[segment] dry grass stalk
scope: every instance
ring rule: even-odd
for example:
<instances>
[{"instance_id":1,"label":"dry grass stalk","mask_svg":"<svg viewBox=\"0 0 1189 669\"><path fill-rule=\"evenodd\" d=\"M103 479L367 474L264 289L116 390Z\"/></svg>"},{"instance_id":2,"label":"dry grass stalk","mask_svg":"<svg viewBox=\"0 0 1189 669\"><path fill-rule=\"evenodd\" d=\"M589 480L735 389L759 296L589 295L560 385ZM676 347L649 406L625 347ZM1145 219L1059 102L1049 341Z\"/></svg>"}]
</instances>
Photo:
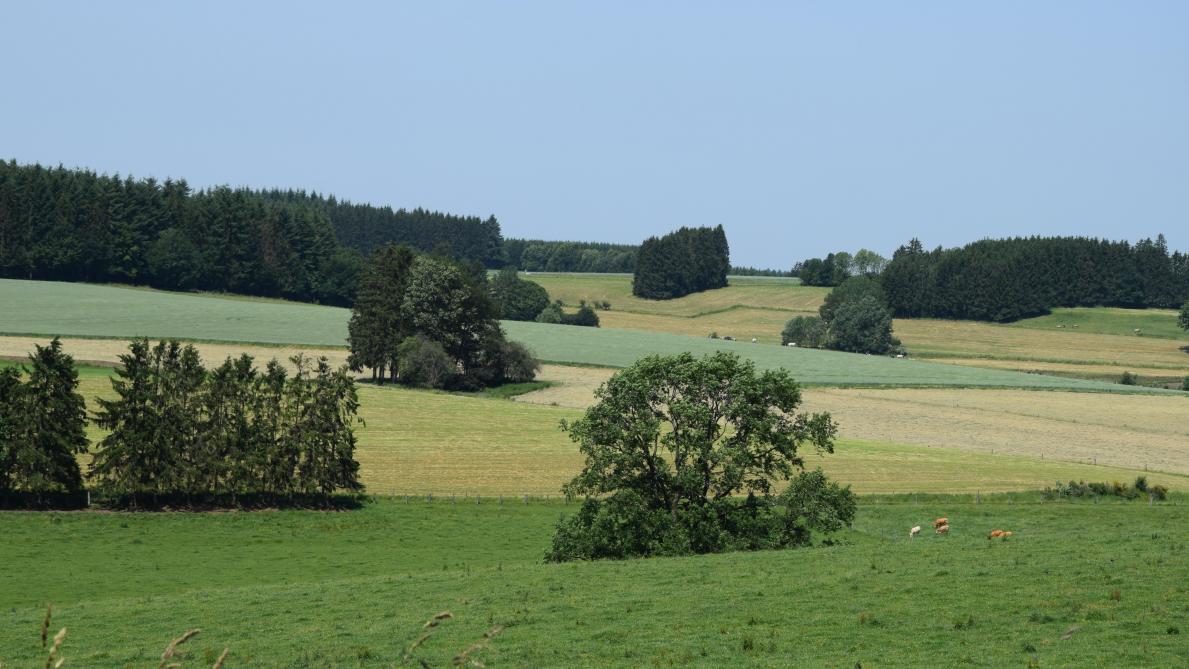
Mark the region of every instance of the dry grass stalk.
<instances>
[{"instance_id":1,"label":"dry grass stalk","mask_svg":"<svg viewBox=\"0 0 1189 669\"><path fill-rule=\"evenodd\" d=\"M444 620L453 618L453 614L448 611L443 611L430 618L422 628L427 628L434 627L441 623Z\"/></svg>"},{"instance_id":2,"label":"dry grass stalk","mask_svg":"<svg viewBox=\"0 0 1189 669\"><path fill-rule=\"evenodd\" d=\"M64 626L53 638L53 643L46 660L45 669L56 669L62 666L65 660L57 657L58 652L66 636L67 629ZM55 663L55 658L58 661Z\"/></svg>"},{"instance_id":3,"label":"dry grass stalk","mask_svg":"<svg viewBox=\"0 0 1189 669\"><path fill-rule=\"evenodd\" d=\"M186 632L180 637L170 642L166 647L162 654L158 669L166 669L167 665L166 661L175 656L177 647L183 644L190 639L199 634L201 630L196 628Z\"/></svg>"},{"instance_id":4,"label":"dry grass stalk","mask_svg":"<svg viewBox=\"0 0 1189 669\"><path fill-rule=\"evenodd\" d=\"M213 666L212 669L222 669L223 664L229 653L229 648L225 648L222 652Z\"/></svg>"},{"instance_id":5,"label":"dry grass stalk","mask_svg":"<svg viewBox=\"0 0 1189 669\"><path fill-rule=\"evenodd\" d=\"M465 666L468 662L474 666L481 667L485 666L480 662L469 657L471 655L485 648L492 639L503 631L504 627L501 625L497 625L486 632L480 641L472 644L454 658L453 663L457 666Z\"/></svg>"},{"instance_id":6,"label":"dry grass stalk","mask_svg":"<svg viewBox=\"0 0 1189 669\"><path fill-rule=\"evenodd\" d=\"M44 619L41 628L40 636L41 640L41 647L44 649L47 643L47 634L51 621L52 603L47 603L47 607Z\"/></svg>"}]
</instances>

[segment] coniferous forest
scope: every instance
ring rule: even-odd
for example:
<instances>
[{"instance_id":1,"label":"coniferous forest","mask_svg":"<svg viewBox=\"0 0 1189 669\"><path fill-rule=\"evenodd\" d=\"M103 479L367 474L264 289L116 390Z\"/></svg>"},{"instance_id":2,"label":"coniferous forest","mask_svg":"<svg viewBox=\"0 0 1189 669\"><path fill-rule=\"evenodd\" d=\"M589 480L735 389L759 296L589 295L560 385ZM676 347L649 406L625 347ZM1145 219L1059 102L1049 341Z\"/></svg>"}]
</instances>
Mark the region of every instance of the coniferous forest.
<instances>
[{"instance_id":1,"label":"coniferous forest","mask_svg":"<svg viewBox=\"0 0 1189 669\"><path fill-rule=\"evenodd\" d=\"M1154 241L1147 239L1134 243L1067 237L1052 238L1038 237L979 241L960 248L925 250L917 239L899 248L879 279L895 316L1010 321L1046 313L1052 307L1099 306L1176 308L1189 299L1189 256L1178 251L1170 254L1162 234Z\"/></svg>"},{"instance_id":2,"label":"coniferous forest","mask_svg":"<svg viewBox=\"0 0 1189 669\"><path fill-rule=\"evenodd\" d=\"M651 299L670 299L710 289L725 287L727 283L727 274L730 269L729 250L724 228L720 225L713 228L681 228L662 237L650 237L640 246L633 281L633 295Z\"/></svg>"}]
</instances>

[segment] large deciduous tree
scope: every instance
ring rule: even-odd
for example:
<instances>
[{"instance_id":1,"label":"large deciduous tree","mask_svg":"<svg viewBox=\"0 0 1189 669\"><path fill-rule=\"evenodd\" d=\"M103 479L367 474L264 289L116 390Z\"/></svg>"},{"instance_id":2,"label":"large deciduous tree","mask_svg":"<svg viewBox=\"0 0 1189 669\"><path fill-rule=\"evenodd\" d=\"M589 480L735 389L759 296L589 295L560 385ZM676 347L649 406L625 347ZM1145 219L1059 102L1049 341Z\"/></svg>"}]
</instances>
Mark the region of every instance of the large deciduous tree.
<instances>
[{"instance_id":1,"label":"large deciduous tree","mask_svg":"<svg viewBox=\"0 0 1189 669\"><path fill-rule=\"evenodd\" d=\"M783 545L772 494L778 485L804 470L803 448L832 453L837 427L828 414L797 413L801 400L800 387L783 370L757 372L752 363L732 354L722 352L699 359L689 354L646 357L614 376L596 392L597 401L580 420L563 425L586 459L582 471L563 488L567 496L586 496L582 512L560 523L549 558L556 560L628 556L659 553L709 552L728 549Z\"/></svg>"}]
</instances>

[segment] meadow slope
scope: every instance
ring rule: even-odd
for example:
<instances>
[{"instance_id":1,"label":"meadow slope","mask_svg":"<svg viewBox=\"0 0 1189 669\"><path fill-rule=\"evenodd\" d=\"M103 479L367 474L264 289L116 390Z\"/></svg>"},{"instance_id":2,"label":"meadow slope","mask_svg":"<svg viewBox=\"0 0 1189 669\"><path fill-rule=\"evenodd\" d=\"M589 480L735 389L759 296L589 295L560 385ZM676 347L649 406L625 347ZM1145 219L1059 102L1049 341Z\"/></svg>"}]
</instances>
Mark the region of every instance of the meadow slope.
<instances>
[{"instance_id":1,"label":"meadow slope","mask_svg":"<svg viewBox=\"0 0 1189 669\"><path fill-rule=\"evenodd\" d=\"M1171 667L1189 664L1189 562L1175 557L1185 551L1189 508L1182 503L1037 503L1035 495L1005 499L899 498L863 501L853 529L839 534L833 546L781 551L554 565L540 563L557 517L575 508L556 504L463 505L385 500L350 513L300 512L197 514L0 513L0 662L13 667L42 666L45 657L37 637L46 602L54 602L51 630L69 629L61 654L70 666L110 669L156 665L165 644L186 629L201 628L201 634L180 648L183 667L210 666L225 647L231 649L225 667L325 668L440 667L492 629L500 631L472 657L490 667L786 666L901 667L1103 666ZM906 529L942 514L950 518L953 533L908 539ZM1012 540L989 542L983 535L995 526L1014 530ZM453 616L427 631L424 622L443 610ZM411 647L426 631L432 632L406 659Z\"/></svg>"},{"instance_id":2,"label":"meadow slope","mask_svg":"<svg viewBox=\"0 0 1189 669\"><path fill-rule=\"evenodd\" d=\"M341 348L345 343L348 310L268 300L249 300L82 284L0 280L0 301L7 306L0 313L0 333L122 338L135 336L172 337L201 341L238 342ZM803 384L1050 388L1118 392L1151 392L1142 388L1041 375L834 352L729 342L700 337L599 328L595 329L519 322L503 323L510 337L528 345L540 358L550 361L623 368L645 354L690 352L701 355L719 350L735 351L765 369L786 368Z\"/></svg>"}]
</instances>

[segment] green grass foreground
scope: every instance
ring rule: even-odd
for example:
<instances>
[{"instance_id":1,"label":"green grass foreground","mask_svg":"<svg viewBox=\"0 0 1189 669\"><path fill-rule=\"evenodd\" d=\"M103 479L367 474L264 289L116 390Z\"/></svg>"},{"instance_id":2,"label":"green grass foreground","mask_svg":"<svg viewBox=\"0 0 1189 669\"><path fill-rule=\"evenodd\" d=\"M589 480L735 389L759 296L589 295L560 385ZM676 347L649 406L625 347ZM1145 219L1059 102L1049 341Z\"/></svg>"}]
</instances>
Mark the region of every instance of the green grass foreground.
<instances>
[{"instance_id":1,"label":"green grass foreground","mask_svg":"<svg viewBox=\"0 0 1189 669\"><path fill-rule=\"evenodd\" d=\"M212 295L176 293L97 285L0 279L0 333L118 338L142 336L191 340L344 347L349 310L339 308L266 300L229 299ZM645 355L690 352L700 356L720 350L733 351L755 362L762 369L787 368L801 384L840 386L981 387L1066 389L1101 392L1163 392L1154 389L1003 370L939 364L915 360L724 341L686 335L504 321L509 337L528 345L541 360L623 368Z\"/></svg>"},{"instance_id":2,"label":"green grass foreground","mask_svg":"<svg viewBox=\"0 0 1189 669\"><path fill-rule=\"evenodd\" d=\"M1160 505L1118 501L1041 503L1033 493L973 501L968 497L885 497L864 499L853 531L842 533L837 545L787 551L556 565L540 562L557 516L574 508L555 503L463 503L385 498L359 511L336 513L298 511L212 514L0 513L0 662L13 667L42 666L39 630L46 601L55 603L50 633L69 628L61 654L75 667L155 666L167 641L196 626L203 632L182 647L184 667L210 666L225 646L232 650L224 667L353 667L450 666L453 657L497 625L504 630L472 656L489 667L566 666L976 666L1086 666L1171 667L1189 664L1189 561L1185 560L1189 514L1183 495ZM443 610L452 613L406 662L406 649L425 632L424 621ZM927 525L936 516L949 516L952 535L935 536ZM1008 541L987 541L985 534L996 527L1016 532ZM922 536L909 540L908 527L925 525Z\"/></svg>"}]
</instances>

